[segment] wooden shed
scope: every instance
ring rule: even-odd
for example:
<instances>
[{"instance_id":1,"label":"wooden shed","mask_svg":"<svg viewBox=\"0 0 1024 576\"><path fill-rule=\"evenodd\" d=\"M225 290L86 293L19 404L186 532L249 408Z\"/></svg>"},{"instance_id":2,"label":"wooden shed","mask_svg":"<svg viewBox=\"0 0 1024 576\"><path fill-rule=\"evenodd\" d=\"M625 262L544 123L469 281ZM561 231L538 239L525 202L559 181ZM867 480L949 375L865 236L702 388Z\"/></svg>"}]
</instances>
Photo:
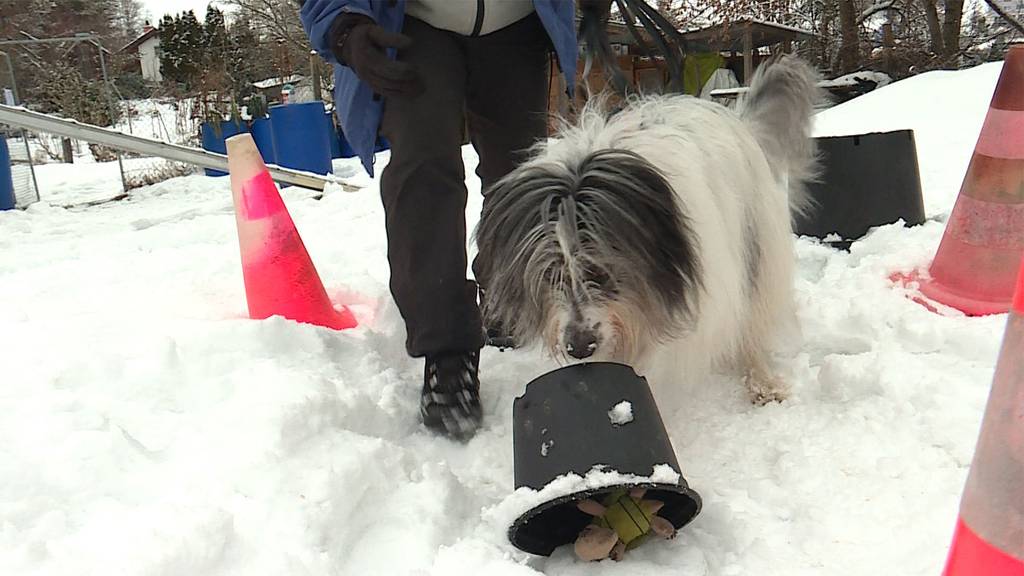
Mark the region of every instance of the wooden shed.
<instances>
[{"instance_id":1,"label":"wooden shed","mask_svg":"<svg viewBox=\"0 0 1024 576\"><path fill-rule=\"evenodd\" d=\"M772 53L792 51L793 43L809 40L815 37L812 32L798 28L749 18L745 18L722 24L681 32L686 44L682 78L685 92L698 95L703 84L716 68L729 68L742 85L747 85L755 69L763 58L760 54L762 48L768 47ZM643 92L661 93L667 89L670 77L666 63L661 56L647 57L624 23L613 19L608 22L607 29L609 41L627 80ZM587 97L586 86L598 92L606 87L608 80L601 64L595 61L585 79L585 47L581 45L577 64L575 108L582 106ZM565 93L565 83L556 58L552 58L549 81L549 110L563 117L569 117L573 112ZM654 45L644 28L636 25L650 47Z\"/></svg>"},{"instance_id":2,"label":"wooden shed","mask_svg":"<svg viewBox=\"0 0 1024 576\"><path fill-rule=\"evenodd\" d=\"M727 66L734 71L744 86L748 85L754 71L761 60L760 49L766 47L772 48L772 52L791 52L793 43L813 39L814 33L803 29L749 18L743 18L732 22L684 32L682 37L686 40L688 50L698 52L715 52L727 54Z\"/></svg>"},{"instance_id":3,"label":"wooden shed","mask_svg":"<svg viewBox=\"0 0 1024 576\"><path fill-rule=\"evenodd\" d=\"M617 56L618 64L629 82L647 92L663 92L668 82L668 75L664 63L660 57L653 59L643 56L641 48L635 41L623 22L610 20L606 28L612 49ZM588 75L584 79L585 63L585 48L581 42L577 64L576 84L577 88L575 102L580 107L586 100L586 86L590 86L595 92L605 87L608 81L605 71L600 62L594 61ZM564 78L558 64L557 58L552 57L549 81L549 109L565 116L569 113L569 109ZM640 34L651 44L649 37L641 28ZM578 16L575 25L579 26Z\"/></svg>"}]
</instances>

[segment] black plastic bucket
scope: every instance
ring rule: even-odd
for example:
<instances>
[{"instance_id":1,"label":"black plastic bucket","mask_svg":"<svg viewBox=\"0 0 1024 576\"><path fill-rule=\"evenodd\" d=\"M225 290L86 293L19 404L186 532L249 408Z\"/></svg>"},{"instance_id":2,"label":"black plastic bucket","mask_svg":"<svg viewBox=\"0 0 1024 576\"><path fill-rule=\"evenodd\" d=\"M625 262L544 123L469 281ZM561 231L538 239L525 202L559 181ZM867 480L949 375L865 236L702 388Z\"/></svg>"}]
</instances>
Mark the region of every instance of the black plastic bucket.
<instances>
[{"instance_id":1,"label":"black plastic bucket","mask_svg":"<svg viewBox=\"0 0 1024 576\"><path fill-rule=\"evenodd\" d=\"M853 242L862 237L872 228L896 222L901 219L909 226L923 224L925 218L915 139L912 129L891 132L844 136L815 138L822 158L823 172L820 180L809 185L809 194L814 204L808 214L795 218L795 232L799 235L809 236L823 240L830 235L838 235L839 239L824 242L836 248L847 250Z\"/></svg>"},{"instance_id":2,"label":"black plastic bucket","mask_svg":"<svg viewBox=\"0 0 1024 576\"><path fill-rule=\"evenodd\" d=\"M588 363L564 367L540 376L527 385L526 392L513 403L514 466L515 486L540 490L558 477L571 473L584 476L598 465L622 474L651 477L655 466L667 465L680 475L676 484L656 483L617 484L573 493L542 504L521 515L509 529L509 539L517 548L533 554L547 556L560 546L574 542L581 531L593 518L577 509L575 502L608 494L623 487L642 486L649 488L646 497L666 503L658 514L668 520L678 529L690 522L701 510L701 498L687 484L681 473L674 451L647 382L629 366L615 363ZM611 417L609 412L623 401L631 405L632 419L624 423Z\"/></svg>"}]
</instances>

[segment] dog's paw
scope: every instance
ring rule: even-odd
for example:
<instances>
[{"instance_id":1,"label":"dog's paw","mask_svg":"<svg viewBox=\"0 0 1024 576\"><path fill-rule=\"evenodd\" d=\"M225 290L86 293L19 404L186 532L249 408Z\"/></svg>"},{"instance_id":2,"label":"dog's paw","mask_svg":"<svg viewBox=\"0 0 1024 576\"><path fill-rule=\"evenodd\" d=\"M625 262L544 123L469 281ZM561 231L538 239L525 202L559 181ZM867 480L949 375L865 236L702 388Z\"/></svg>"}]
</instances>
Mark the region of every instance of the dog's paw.
<instances>
[{"instance_id":1,"label":"dog's paw","mask_svg":"<svg viewBox=\"0 0 1024 576\"><path fill-rule=\"evenodd\" d=\"M773 402L782 402L788 398L789 394L789 388L785 381L775 375L759 370L749 372L744 376L743 381L748 391L749 397L752 403L759 406L763 406Z\"/></svg>"}]
</instances>

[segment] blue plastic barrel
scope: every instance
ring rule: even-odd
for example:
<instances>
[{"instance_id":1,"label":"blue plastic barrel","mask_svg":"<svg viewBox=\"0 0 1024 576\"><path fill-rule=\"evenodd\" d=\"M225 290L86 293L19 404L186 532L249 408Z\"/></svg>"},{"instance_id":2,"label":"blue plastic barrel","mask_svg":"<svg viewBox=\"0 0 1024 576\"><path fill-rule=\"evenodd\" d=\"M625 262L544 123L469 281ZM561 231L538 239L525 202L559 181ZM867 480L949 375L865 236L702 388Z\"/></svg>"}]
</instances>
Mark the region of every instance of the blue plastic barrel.
<instances>
[{"instance_id":1,"label":"blue plastic barrel","mask_svg":"<svg viewBox=\"0 0 1024 576\"><path fill-rule=\"evenodd\" d=\"M278 164L285 167L320 174L327 174L332 172L330 140L328 136L328 128L323 125L328 121L322 101L313 101L300 103L272 106L269 110L271 121L273 125L273 137Z\"/></svg>"},{"instance_id":2,"label":"blue plastic barrel","mask_svg":"<svg viewBox=\"0 0 1024 576\"><path fill-rule=\"evenodd\" d=\"M266 164L271 164L276 163L276 152L274 142L273 125L269 117L264 117L253 120L249 130L262 157Z\"/></svg>"},{"instance_id":3,"label":"blue plastic barrel","mask_svg":"<svg viewBox=\"0 0 1024 576\"><path fill-rule=\"evenodd\" d=\"M353 149L345 136L343 131L340 126L337 129L337 138L339 142L340 152L340 158L351 158L356 156L356 153Z\"/></svg>"},{"instance_id":4,"label":"blue plastic barrel","mask_svg":"<svg viewBox=\"0 0 1024 576\"><path fill-rule=\"evenodd\" d=\"M9 149L7 144L6 137L0 134L0 210L9 210L15 208L15 200Z\"/></svg>"},{"instance_id":5,"label":"blue plastic barrel","mask_svg":"<svg viewBox=\"0 0 1024 576\"><path fill-rule=\"evenodd\" d=\"M228 138L246 131L246 127L244 123L232 121L220 121L218 128L208 122L203 123L201 130L202 136L202 145L205 150L222 154L226 154L226 147L225 140ZM208 176L224 176L228 173L216 170L206 169L204 173Z\"/></svg>"}]
</instances>

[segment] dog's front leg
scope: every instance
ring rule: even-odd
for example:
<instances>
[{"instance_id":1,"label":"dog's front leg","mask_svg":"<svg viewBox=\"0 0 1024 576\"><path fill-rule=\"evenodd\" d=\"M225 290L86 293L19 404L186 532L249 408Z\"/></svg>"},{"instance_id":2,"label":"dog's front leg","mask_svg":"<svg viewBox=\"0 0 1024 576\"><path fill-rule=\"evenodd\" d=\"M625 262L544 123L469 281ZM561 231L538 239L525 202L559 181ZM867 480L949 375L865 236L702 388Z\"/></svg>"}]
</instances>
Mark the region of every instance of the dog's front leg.
<instances>
[{"instance_id":1,"label":"dog's front leg","mask_svg":"<svg viewBox=\"0 0 1024 576\"><path fill-rule=\"evenodd\" d=\"M762 349L754 350L748 350L743 354L745 367L743 381L747 389L752 403L762 406L772 402L782 402L789 396L789 384L773 372L767 352Z\"/></svg>"}]
</instances>

